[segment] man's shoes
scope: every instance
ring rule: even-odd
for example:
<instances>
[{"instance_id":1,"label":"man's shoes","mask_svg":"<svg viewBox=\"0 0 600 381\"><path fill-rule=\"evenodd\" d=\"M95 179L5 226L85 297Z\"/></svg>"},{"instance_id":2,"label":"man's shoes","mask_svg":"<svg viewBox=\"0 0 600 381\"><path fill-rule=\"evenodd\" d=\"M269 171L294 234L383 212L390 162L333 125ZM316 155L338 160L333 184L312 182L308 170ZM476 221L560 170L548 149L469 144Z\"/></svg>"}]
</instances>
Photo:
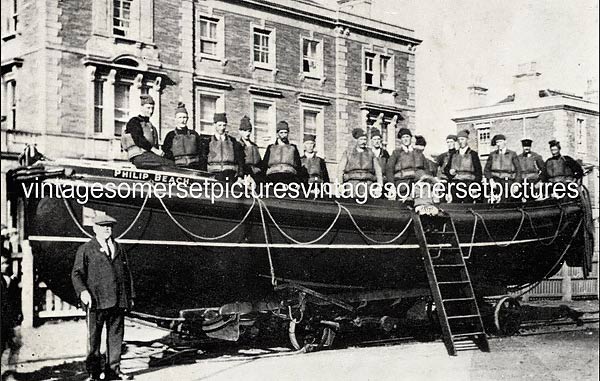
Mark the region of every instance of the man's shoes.
<instances>
[{"instance_id":1,"label":"man's shoes","mask_svg":"<svg viewBox=\"0 0 600 381\"><path fill-rule=\"evenodd\" d=\"M119 371L120 372L109 372L105 373L105 380L131 380L133 379L133 375L126 374Z\"/></svg>"}]
</instances>

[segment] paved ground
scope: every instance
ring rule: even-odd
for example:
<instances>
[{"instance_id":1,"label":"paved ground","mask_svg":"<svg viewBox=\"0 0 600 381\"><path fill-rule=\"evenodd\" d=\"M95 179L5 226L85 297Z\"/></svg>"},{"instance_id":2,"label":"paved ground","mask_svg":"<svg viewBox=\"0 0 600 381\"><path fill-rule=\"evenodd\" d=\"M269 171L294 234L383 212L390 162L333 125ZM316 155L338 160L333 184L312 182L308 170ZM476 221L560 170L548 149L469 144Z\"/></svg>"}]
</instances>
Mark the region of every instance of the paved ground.
<instances>
[{"instance_id":1,"label":"paved ground","mask_svg":"<svg viewBox=\"0 0 600 381\"><path fill-rule=\"evenodd\" d=\"M368 347L352 347L306 354L296 354L284 348L273 348L261 350L235 347L227 350L191 352L185 364L160 368L148 367L149 355L161 353L168 341L164 331L128 323L126 329L128 350L122 363L124 371L135 374L137 380L323 380L564 380L598 380L598 324L576 330L573 324L570 331L530 334L490 340L491 354L476 351L462 352L456 357L449 357L441 341L426 343L407 343L388 346ZM23 346L19 354L14 378L18 380L85 380L83 360L85 349L85 326L82 320L47 324L37 328L23 331ZM598 313L598 301L589 303L579 302L574 305L578 310ZM543 302L544 307L558 307L561 303Z\"/></svg>"}]
</instances>

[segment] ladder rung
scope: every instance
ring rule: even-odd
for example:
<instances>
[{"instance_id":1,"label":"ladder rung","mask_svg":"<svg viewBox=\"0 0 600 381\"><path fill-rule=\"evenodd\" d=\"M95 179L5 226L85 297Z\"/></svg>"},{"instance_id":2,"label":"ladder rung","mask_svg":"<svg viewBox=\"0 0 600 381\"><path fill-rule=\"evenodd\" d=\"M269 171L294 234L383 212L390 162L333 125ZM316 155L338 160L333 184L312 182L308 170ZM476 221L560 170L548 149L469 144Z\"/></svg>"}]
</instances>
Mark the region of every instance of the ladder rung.
<instances>
[{"instance_id":1,"label":"ladder rung","mask_svg":"<svg viewBox=\"0 0 600 381\"><path fill-rule=\"evenodd\" d=\"M426 234L430 234L445 235L450 234L454 235L456 232L452 230L448 230L446 231L425 231Z\"/></svg>"},{"instance_id":2,"label":"ladder rung","mask_svg":"<svg viewBox=\"0 0 600 381\"><path fill-rule=\"evenodd\" d=\"M449 316L446 318L450 319L471 319L476 317L480 317L480 315L474 314L472 315L467 315Z\"/></svg>"},{"instance_id":3,"label":"ladder rung","mask_svg":"<svg viewBox=\"0 0 600 381\"><path fill-rule=\"evenodd\" d=\"M452 336L453 338L460 337L468 337L477 336L485 333L486 332L480 331L477 332L470 332L457 334L453 334Z\"/></svg>"},{"instance_id":4,"label":"ladder rung","mask_svg":"<svg viewBox=\"0 0 600 381\"><path fill-rule=\"evenodd\" d=\"M464 268L467 266L463 264L435 264L432 266L437 267L459 267Z\"/></svg>"},{"instance_id":5,"label":"ladder rung","mask_svg":"<svg viewBox=\"0 0 600 381\"><path fill-rule=\"evenodd\" d=\"M465 281L450 281L438 282L438 285L455 284L467 284L471 282L467 280Z\"/></svg>"},{"instance_id":6,"label":"ladder rung","mask_svg":"<svg viewBox=\"0 0 600 381\"><path fill-rule=\"evenodd\" d=\"M466 301L475 300L475 298L473 297L466 297L464 298L456 298L442 299L443 302L453 302Z\"/></svg>"}]
</instances>

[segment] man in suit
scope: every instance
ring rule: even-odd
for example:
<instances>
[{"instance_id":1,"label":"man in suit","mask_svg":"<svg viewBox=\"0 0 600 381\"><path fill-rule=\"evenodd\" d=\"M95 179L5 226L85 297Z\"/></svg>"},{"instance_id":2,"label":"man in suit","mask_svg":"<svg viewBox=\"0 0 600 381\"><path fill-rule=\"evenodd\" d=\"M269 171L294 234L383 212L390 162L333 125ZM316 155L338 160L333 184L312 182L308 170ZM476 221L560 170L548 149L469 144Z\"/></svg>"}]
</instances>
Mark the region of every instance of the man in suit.
<instances>
[{"instance_id":1,"label":"man in suit","mask_svg":"<svg viewBox=\"0 0 600 381\"><path fill-rule=\"evenodd\" d=\"M133 306L134 295L132 278L129 270L126 253L112 238L112 229L117 220L107 215L100 215L95 217L93 227L95 238L80 246L77 252L71 275L73 286L79 298L87 311L88 347L86 362L86 367L92 381L99 380L102 369L100 353L100 345L102 329L106 324L107 340L107 349L106 362L104 370L106 380L125 380L134 378L129 375L123 374L120 370L121 350L124 332L124 319L125 311Z\"/></svg>"}]
</instances>

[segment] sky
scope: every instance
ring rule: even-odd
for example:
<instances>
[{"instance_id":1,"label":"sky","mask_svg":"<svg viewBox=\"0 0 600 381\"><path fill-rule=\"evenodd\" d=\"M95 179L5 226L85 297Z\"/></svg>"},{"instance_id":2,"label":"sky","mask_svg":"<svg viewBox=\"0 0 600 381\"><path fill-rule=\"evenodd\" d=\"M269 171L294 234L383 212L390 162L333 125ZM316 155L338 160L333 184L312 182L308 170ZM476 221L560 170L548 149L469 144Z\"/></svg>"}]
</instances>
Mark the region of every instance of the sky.
<instances>
[{"instance_id":1,"label":"sky","mask_svg":"<svg viewBox=\"0 0 600 381\"><path fill-rule=\"evenodd\" d=\"M416 30L416 37L423 40L416 52L416 130L427 138L429 151L433 153L444 151L444 137L455 128L451 118L455 110L468 107L468 86L474 83L476 78L481 78L481 84L488 89L487 102L492 104L513 93L512 84L519 64L535 61L544 87L563 90L581 95L587 89L587 79L598 79L599 63L599 50L598 21L599 1L594 0L372 0L372 18Z\"/></svg>"}]
</instances>

